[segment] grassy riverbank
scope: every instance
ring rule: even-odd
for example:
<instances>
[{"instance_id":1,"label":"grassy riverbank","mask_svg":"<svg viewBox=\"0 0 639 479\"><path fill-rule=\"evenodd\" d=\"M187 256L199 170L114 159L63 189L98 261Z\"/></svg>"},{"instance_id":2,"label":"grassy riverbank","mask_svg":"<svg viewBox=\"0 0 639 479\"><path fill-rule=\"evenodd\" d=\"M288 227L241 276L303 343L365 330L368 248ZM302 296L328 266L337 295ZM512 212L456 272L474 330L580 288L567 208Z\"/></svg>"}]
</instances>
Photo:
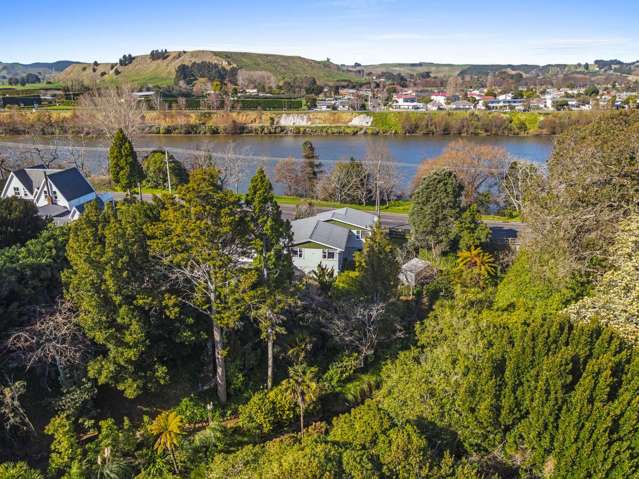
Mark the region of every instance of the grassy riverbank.
<instances>
[{"instance_id":1,"label":"grassy riverbank","mask_svg":"<svg viewBox=\"0 0 639 479\"><path fill-rule=\"evenodd\" d=\"M374 112L232 111L170 110L166 111L147 111L144 117L144 132L150 134L212 135L221 134L286 135L412 135L435 136L455 135L476 136L507 136L554 135L575 124L590 123L600 112L560 112L548 113L524 112ZM0 135L70 133L84 131L88 125L80 122L75 110L53 111L0 110Z\"/></svg>"}]
</instances>

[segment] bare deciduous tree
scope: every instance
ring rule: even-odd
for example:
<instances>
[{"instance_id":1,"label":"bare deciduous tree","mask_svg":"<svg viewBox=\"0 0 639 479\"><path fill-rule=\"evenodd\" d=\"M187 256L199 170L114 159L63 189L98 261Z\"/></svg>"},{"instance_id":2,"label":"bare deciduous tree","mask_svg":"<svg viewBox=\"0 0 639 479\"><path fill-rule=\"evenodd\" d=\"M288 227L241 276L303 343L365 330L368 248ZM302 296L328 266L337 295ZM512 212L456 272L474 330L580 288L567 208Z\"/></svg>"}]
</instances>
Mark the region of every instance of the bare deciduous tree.
<instances>
[{"instance_id":1,"label":"bare deciduous tree","mask_svg":"<svg viewBox=\"0 0 639 479\"><path fill-rule=\"evenodd\" d=\"M134 94L132 85L123 84L119 86L112 86L93 90L80 98L76 112L79 121L85 126L111 140L117 130L121 128L130 139L140 132L144 124L145 101L140 101Z\"/></svg>"},{"instance_id":2,"label":"bare deciduous tree","mask_svg":"<svg viewBox=\"0 0 639 479\"><path fill-rule=\"evenodd\" d=\"M26 381L17 381L0 388L1 394L0 401L0 414L4 420L3 422L6 432L9 433L13 430L24 431L36 431L28 417L20 401L20 397L26 392Z\"/></svg>"},{"instance_id":3,"label":"bare deciduous tree","mask_svg":"<svg viewBox=\"0 0 639 479\"><path fill-rule=\"evenodd\" d=\"M328 334L337 342L353 349L358 353L360 365L363 366L367 358L373 355L379 342L383 339L382 324L386 307L385 303L369 303L361 301L348 301L338 303L338 314L324 314L321 321ZM398 337L402 334L401 330L396 330L393 337Z\"/></svg>"},{"instance_id":4,"label":"bare deciduous tree","mask_svg":"<svg viewBox=\"0 0 639 479\"><path fill-rule=\"evenodd\" d=\"M230 142L220 151L211 150L206 148L200 148L201 154L193 155L185 162L191 169L215 167L219 171L222 187L232 189L239 193L240 184L249 177L250 172L255 165L251 157L251 151L249 147L240 147L234 142Z\"/></svg>"},{"instance_id":5,"label":"bare deciduous tree","mask_svg":"<svg viewBox=\"0 0 639 479\"><path fill-rule=\"evenodd\" d=\"M46 310L40 309L36 310L37 319L33 324L12 334L7 341L7 347L12 353L13 358L27 369L37 365L48 369L51 364L56 368L60 382L64 384L71 369L76 368L84 364L90 349L90 345L76 321L76 316L71 303L61 300L55 307Z\"/></svg>"},{"instance_id":6,"label":"bare deciduous tree","mask_svg":"<svg viewBox=\"0 0 639 479\"><path fill-rule=\"evenodd\" d=\"M279 161L275 167L275 181L285 186L285 194L291 196L301 196L303 192L305 184L305 179L301 173L300 167L300 163L292 157Z\"/></svg>"},{"instance_id":7,"label":"bare deciduous tree","mask_svg":"<svg viewBox=\"0 0 639 479\"><path fill-rule=\"evenodd\" d=\"M382 200L388 205L388 204L398 192L400 187L401 181L396 166L394 157L385 143L371 141L368 143L367 150L363 163L372 182L374 198L378 211Z\"/></svg>"},{"instance_id":8,"label":"bare deciduous tree","mask_svg":"<svg viewBox=\"0 0 639 479\"><path fill-rule=\"evenodd\" d=\"M476 198L481 188L502 177L511 160L510 156L504 148L487 145L473 143L466 140L457 140L450 143L442 154L434 159L426 159L421 163L413 183L414 189L418 186L422 178L431 172L440 169L446 169L454 172L459 180L464 186L464 198L467 203L472 203Z\"/></svg>"},{"instance_id":9,"label":"bare deciduous tree","mask_svg":"<svg viewBox=\"0 0 639 479\"><path fill-rule=\"evenodd\" d=\"M539 179L540 172L538 167L532 163L520 160L513 160L505 171L503 175L500 179L500 185L503 196L506 203L511 206L513 210L520 214L524 211L524 206L526 194Z\"/></svg>"}]
</instances>

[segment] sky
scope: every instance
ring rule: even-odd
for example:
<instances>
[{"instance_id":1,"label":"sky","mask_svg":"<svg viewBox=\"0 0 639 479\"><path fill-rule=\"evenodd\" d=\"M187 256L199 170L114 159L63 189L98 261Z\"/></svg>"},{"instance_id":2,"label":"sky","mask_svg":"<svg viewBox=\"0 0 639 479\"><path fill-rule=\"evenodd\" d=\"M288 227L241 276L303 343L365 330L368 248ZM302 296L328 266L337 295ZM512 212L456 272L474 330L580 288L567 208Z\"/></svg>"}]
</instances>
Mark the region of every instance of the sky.
<instances>
[{"instance_id":1,"label":"sky","mask_svg":"<svg viewBox=\"0 0 639 479\"><path fill-rule=\"evenodd\" d=\"M204 49L289 54L342 63L434 62L463 64L516 63L537 64L591 62L596 59L619 59L627 62L639 59L639 0L486 0L482 2L466 0L447 1L417 0L237 0L233 1L157 0L82 0L4 0L2 7L0 61L25 63L60 60L114 62L125 53L144 54L153 49L184 50Z\"/></svg>"}]
</instances>

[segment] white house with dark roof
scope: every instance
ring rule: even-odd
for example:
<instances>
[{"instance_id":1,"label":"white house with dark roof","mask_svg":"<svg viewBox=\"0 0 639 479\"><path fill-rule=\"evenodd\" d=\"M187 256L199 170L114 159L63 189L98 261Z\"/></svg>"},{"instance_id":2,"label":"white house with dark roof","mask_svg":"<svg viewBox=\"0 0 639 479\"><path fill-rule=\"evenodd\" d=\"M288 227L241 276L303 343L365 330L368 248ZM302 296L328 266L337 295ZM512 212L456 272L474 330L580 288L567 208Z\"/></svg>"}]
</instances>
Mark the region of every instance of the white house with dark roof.
<instances>
[{"instance_id":1,"label":"white house with dark roof","mask_svg":"<svg viewBox=\"0 0 639 479\"><path fill-rule=\"evenodd\" d=\"M372 231L377 221L377 217L372 214L350 208L343 208L320 213L312 217L296 220L291 222L293 237L291 252L294 266L305 273L309 273L317 269L320 264L333 270L336 275L343 270L345 261L352 260L355 252L362 249L366 238Z\"/></svg>"},{"instance_id":2,"label":"white house with dark roof","mask_svg":"<svg viewBox=\"0 0 639 479\"><path fill-rule=\"evenodd\" d=\"M98 194L80 171L75 167L64 169L47 168L42 165L15 170L10 174L1 193L0 197L5 198L14 196L33 201L38 208L40 216L51 218L57 224L62 224L80 217L87 203L96 200L101 206L106 202L113 201L110 194Z\"/></svg>"}]
</instances>

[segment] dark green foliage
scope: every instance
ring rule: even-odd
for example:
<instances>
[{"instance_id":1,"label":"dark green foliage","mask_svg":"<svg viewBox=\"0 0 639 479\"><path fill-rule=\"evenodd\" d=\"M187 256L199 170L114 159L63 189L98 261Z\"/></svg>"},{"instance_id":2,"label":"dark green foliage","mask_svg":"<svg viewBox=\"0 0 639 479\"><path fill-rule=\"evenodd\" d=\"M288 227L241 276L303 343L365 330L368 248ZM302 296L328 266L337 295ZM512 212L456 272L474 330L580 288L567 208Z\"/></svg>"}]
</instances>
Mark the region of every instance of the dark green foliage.
<instances>
[{"instance_id":1,"label":"dark green foliage","mask_svg":"<svg viewBox=\"0 0 639 479\"><path fill-rule=\"evenodd\" d=\"M293 270L292 261L288 248L292 240L292 235L289 222L282 219L280 208L274 197L272 185L263 169L259 168L251 180L245 199L245 203L251 212L251 225L253 241L253 247L256 253L254 264L261 277L263 286L270 290L284 289L289 285L292 278Z\"/></svg>"},{"instance_id":2,"label":"dark green foliage","mask_svg":"<svg viewBox=\"0 0 639 479\"><path fill-rule=\"evenodd\" d=\"M355 259L356 270L359 274L358 278L359 288L362 295L374 302L387 301L395 296L399 280L400 265L396 257L395 249L378 221L371 234L365 241L363 251L356 254Z\"/></svg>"},{"instance_id":3,"label":"dark green foliage","mask_svg":"<svg viewBox=\"0 0 639 479\"><path fill-rule=\"evenodd\" d=\"M0 250L0 331L4 333L24 322L33 312L33 308L39 305L44 306L52 303L61 291L60 273L67 263L65 253L68 232L66 228L58 228L51 226L43 231L38 237L29 241L23 246L15 246Z\"/></svg>"},{"instance_id":4,"label":"dark green foliage","mask_svg":"<svg viewBox=\"0 0 639 479\"><path fill-rule=\"evenodd\" d=\"M235 84L237 80L237 67L232 67L228 69L216 63L204 61L191 63L190 65L182 64L177 67L175 75L175 84L183 82L191 86L197 79L204 78L213 81L219 81L223 83L227 81Z\"/></svg>"},{"instance_id":5,"label":"dark green foliage","mask_svg":"<svg viewBox=\"0 0 639 479\"><path fill-rule=\"evenodd\" d=\"M144 173L144 184L149 187L156 188L168 189L167 170L166 152L162 150L155 150L147 155L142 162ZM170 173L171 181L171 187L176 188L180 185L184 184L188 182L188 173L183 164L172 155L168 155L168 169Z\"/></svg>"},{"instance_id":6,"label":"dark green foliage","mask_svg":"<svg viewBox=\"0 0 639 479\"><path fill-rule=\"evenodd\" d=\"M476 205L472 204L462 214L456 225L456 230L459 240L458 246L460 250L468 250L472 247L484 247L488 242L490 238L490 230L486 224L481 221L480 215Z\"/></svg>"},{"instance_id":7,"label":"dark green foliage","mask_svg":"<svg viewBox=\"0 0 639 479\"><path fill-rule=\"evenodd\" d=\"M639 383L636 379L639 356L610 331L591 324L574 324L557 312L560 299L553 294L534 294L534 306L528 292L509 289L510 309L507 314L490 309L491 293L457 292L455 300L440 302L428 319L418 330L420 350L404 354L382 372L385 379L380 399L381 405L397 419L432 422L457 432L467 452L481 456L497 449L508 464L519 469L522 476L528 471L538 475L554 473L554 477L631 477L639 473L639 448L628 434L637 428ZM515 267L509 280L516 274L527 275L529 270ZM542 288L533 285L533 289L542 293ZM620 451L612 458L611 450ZM534 284L535 278L525 280Z\"/></svg>"},{"instance_id":8,"label":"dark green foliage","mask_svg":"<svg viewBox=\"0 0 639 479\"><path fill-rule=\"evenodd\" d=\"M109 152L109 173L114 184L118 187L124 190L129 191L136 186L143 180L144 172L137 158L137 155L130 140L126 136L121 128L115 134Z\"/></svg>"},{"instance_id":9,"label":"dark green foliage","mask_svg":"<svg viewBox=\"0 0 639 479\"><path fill-rule=\"evenodd\" d=\"M201 339L201 325L186 312L167 283L162 271L156 268L149 251L145 228L157 215L150 205L137 204L119 205L117 209L109 208L101 213L94 203L89 205L81 219L72 225L67 252L71 267L65 274L67 297L78 307L80 324L86 335L101 347L100 352L89 364L89 375L102 384L111 384L122 390L127 397L135 397L143 391L167 383L172 362L189 355L183 346Z\"/></svg>"},{"instance_id":10,"label":"dark green foliage","mask_svg":"<svg viewBox=\"0 0 639 479\"><path fill-rule=\"evenodd\" d=\"M36 237L46 225L46 221L38 215L38 210L35 204L31 201L16 197L9 197L7 198L0 198L0 248L23 244L27 241Z\"/></svg>"},{"instance_id":11,"label":"dark green foliage","mask_svg":"<svg viewBox=\"0 0 639 479\"><path fill-rule=\"evenodd\" d=\"M450 248L455 238L455 225L462 213L462 199L463 187L457 179L454 173L448 170L436 170L423 178L412 196L413 203L409 215L409 220L414 241L421 247L430 249L435 253L445 252Z\"/></svg>"}]
</instances>

